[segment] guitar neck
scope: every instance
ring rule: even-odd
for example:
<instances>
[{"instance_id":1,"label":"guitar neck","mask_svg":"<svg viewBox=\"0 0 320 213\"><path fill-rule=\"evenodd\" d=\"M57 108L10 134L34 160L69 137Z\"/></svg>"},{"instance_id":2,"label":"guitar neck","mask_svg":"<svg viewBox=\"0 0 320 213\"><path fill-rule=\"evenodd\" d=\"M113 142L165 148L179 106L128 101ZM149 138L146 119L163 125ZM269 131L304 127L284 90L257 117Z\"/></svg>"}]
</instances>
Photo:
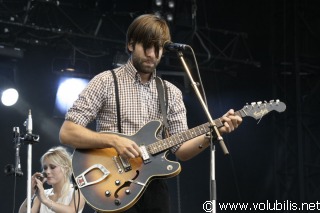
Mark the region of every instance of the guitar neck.
<instances>
[{"instance_id":1,"label":"guitar neck","mask_svg":"<svg viewBox=\"0 0 320 213\"><path fill-rule=\"evenodd\" d=\"M160 140L154 143L150 144L147 148L151 154L156 154L166 150L174 146L182 143L189 140L201 135L202 135L210 131L210 129L211 125L210 122L206 123L188 130L174 135L162 140ZM214 120L214 122L217 128L224 126L220 118ZM241 110L235 112L235 114L241 116L239 117L244 117L247 115Z\"/></svg>"}]
</instances>

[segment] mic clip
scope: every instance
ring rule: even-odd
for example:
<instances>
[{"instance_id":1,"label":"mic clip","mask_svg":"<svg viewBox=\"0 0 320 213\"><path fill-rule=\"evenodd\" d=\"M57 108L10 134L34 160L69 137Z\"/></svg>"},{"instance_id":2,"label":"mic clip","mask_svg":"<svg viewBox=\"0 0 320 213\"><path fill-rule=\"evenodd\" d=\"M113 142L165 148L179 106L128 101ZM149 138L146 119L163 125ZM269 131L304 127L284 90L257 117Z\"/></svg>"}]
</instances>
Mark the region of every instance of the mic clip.
<instances>
[{"instance_id":1,"label":"mic clip","mask_svg":"<svg viewBox=\"0 0 320 213\"><path fill-rule=\"evenodd\" d=\"M25 143L31 144L38 143L40 138L40 136L35 134L26 133L23 139Z\"/></svg>"},{"instance_id":2,"label":"mic clip","mask_svg":"<svg viewBox=\"0 0 320 213\"><path fill-rule=\"evenodd\" d=\"M16 167L12 164L7 164L4 169L4 173L8 176L13 175L20 177L24 176L23 175L23 173L21 169Z\"/></svg>"}]
</instances>

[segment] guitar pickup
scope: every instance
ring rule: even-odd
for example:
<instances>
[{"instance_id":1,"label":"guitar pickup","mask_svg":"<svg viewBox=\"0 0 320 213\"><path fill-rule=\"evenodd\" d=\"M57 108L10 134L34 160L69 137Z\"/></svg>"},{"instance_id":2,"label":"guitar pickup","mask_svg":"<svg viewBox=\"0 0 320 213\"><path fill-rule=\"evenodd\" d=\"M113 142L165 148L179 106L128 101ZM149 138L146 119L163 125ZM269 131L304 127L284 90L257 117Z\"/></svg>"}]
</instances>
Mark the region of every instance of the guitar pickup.
<instances>
[{"instance_id":1,"label":"guitar pickup","mask_svg":"<svg viewBox=\"0 0 320 213\"><path fill-rule=\"evenodd\" d=\"M123 167L124 171L127 172L131 170L132 169L131 165L128 160L123 158L120 156L119 157L119 158Z\"/></svg>"},{"instance_id":2,"label":"guitar pickup","mask_svg":"<svg viewBox=\"0 0 320 213\"><path fill-rule=\"evenodd\" d=\"M144 163L146 164L151 162L151 160L148 152L145 146L143 144L141 147L140 145L140 149L142 154L141 158L142 157Z\"/></svg>"}]
</instances>

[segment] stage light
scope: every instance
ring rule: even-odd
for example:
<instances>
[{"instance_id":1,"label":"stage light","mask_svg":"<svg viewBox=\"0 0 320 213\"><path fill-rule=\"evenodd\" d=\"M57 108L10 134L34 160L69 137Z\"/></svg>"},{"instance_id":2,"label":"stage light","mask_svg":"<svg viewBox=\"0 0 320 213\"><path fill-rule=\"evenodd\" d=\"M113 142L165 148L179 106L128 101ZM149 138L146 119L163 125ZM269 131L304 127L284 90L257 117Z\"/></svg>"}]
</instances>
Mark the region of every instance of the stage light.
<instances>
[{"instance_id":1,"label":"stage light","mask_svg":"<svg viewBox=\"0 0 320 213\"><path fill-rule=\"evenodd\" d=\"M89 81L89 79L87 78L75 77L61 77L61 78L56 95L55 107L54 112L54 117L64 117L64 116L68 109L72 106L73 102L77 99L78 96L85 87Z\"/></svg>"},{"instance_id":2,"label":"stage light","mask_svg":"<svg viewBox=\"0 0 320 213\"><path fill-rule=\"evenodd\" d=\"M15 104L18 100L19 96L19 94L17 90L14 86L14 85L8 78L0 76L0 89L1 99L1 103L6 106L11 106Z\"/></svg>"},{"instance_id":3,"label":"stage light","mask_svg":"<svg viewBox=\"0 0 320 213\"><path fill-rule=\"evenodd\" d=\"M161 11L156 11L155 10L154 15L160 18L162 18L162 16Z\"/></svg>"},{"instance_id":4,"label":"stage light","mask_svg":"<svg viewBox=\"0 0 320 213\"><path fill-rule=\"evenodd\" d=\"M19 95L18 91L14 88L7 88L9 89L4 89L1 94L1 101L3 105L7 106L11 106L13 105L18 101Z\"/></svg>"},{"instance_id":5,"label":"stage light","mask_svg":"<svg viewBox=\"0 0 320 213\"><path fill-rule=\"evenodd\" d=\"M172 9L175 7L175 2L170 0L169 2L168 0L168 6L171 10Z\"/></svg>"},{"instance_id":6,"label":"stage light","mask_svg":"<svg viewBox=\"0 0 320 213\"><path fill-rule=\"evenodd\" d=\"M159 0L155 0L152 8L154 12L153 12L157 17L164 18L170 23L171 23L174 21L175 7L176 5L174 0L165 0L167 1Z\"/></svg>"},{"instance_id":7,"label":"stage light","mask_svg":"<svg viewBox=\"0 0 320 213\"><path fill-rule=\"evenodd\" d=\"M87 59L83 58L80 58L76 56L76 51L73 47L71 55L70 56L65 58L61 57L53 58L52 63L52 72L57 74L68 75L73 75L77 76L82 75L87 75L91 73L91 68L90 63Z\"/></svg>"},{"instance_id":8,"label":"stage light","mask_svg":"<svg viewBox=\"0 0 320 213\"><path fill-rule=\"evenodd\" d=\"M162 0L155 0L155 5L159 7L163 6L162 5Z\"/></svg>"},{"instance_id":9,"label":"stage light","mask_svg":"<svg viewBox=\"0 0 320 213\"><path fill-rule=\"evenodd\" d=\"M169 14L166 14L166 18L168 22L172 22L173 20L173 15L171 13L167 13Z\"/></svg>"}]
</instances>

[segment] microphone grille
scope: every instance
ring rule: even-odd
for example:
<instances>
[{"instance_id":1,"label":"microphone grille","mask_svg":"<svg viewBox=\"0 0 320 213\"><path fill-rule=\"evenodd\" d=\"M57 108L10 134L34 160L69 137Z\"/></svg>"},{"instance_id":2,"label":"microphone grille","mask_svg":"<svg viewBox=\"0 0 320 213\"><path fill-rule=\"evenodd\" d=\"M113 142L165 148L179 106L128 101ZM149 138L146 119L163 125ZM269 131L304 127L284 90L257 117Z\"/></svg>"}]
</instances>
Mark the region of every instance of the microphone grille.
<instances>
[{"instance_id":1,"label":"microphone grille","mask_svg":"<svg viewBox=\"0 0 320 213\"><path fill-rule=\"evenodd\" d=\"M46 178L47 176L48 175L44 172L42 172L43 177Z\"/></svg>"}]
</instances>

